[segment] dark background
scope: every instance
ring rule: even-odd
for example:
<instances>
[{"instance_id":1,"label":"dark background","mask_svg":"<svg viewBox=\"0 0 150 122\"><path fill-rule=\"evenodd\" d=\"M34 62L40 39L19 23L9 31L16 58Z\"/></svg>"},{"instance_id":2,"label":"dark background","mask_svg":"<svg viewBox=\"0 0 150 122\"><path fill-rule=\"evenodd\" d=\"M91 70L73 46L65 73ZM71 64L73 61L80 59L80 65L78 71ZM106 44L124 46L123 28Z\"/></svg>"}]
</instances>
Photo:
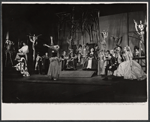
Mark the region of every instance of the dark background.
<instances>
[{"instance_id":1,"label":"dark background","mask_svg":"<svg viewBox=\"0 0 150 122\"><path fill-rule=\"evenodd\" d=\"M79 14L83 11L89 11L100 10L101 17L102 16L104 16L113 14L117 14L126 12L141 11L146 10L146 5L144 4L113 4L107 5L109 4L91 5L79 5L63 4L61 5L51 4L4 4L2 6L2 22L3 36L4 40L6 36L6 32L8 32L9 30L10 35L10 39L15 42L19 40L27 40L27 36L29 33L39 35L37 34L42 34L41 39L41 40L46 41L46 42L50 40L49 37L51 34L54 38L54 40L57 40L57 29L58 17L55 13L66 12L72 12L72 8L75 7L75 19L80 18Z\"/></svg>"}]
</instances>

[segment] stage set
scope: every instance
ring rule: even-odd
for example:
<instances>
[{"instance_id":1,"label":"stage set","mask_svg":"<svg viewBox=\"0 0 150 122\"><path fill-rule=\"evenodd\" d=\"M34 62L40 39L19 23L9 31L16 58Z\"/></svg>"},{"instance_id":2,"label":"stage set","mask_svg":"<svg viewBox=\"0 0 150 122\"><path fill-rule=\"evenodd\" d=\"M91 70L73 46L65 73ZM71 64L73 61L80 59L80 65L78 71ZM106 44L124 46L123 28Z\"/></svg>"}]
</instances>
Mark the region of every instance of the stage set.
<instances>
[{"instance_id":1,"label":"stage set","mask_svg":"<svg viewBox=\"0 0 150 122\"><path fill-rule=\"evenodd\" d=\"M3 64L2 101L5 103L13 103L60 102L147 102L147 53L146 49L147 45L147 4L117 4L112 4L67 4L43 4L34 5L26 4L2 4L2 22L3 26L2 31L3 41L3 50L2 48L3 59L2 66Z\"/></svg>"}]
</instances>

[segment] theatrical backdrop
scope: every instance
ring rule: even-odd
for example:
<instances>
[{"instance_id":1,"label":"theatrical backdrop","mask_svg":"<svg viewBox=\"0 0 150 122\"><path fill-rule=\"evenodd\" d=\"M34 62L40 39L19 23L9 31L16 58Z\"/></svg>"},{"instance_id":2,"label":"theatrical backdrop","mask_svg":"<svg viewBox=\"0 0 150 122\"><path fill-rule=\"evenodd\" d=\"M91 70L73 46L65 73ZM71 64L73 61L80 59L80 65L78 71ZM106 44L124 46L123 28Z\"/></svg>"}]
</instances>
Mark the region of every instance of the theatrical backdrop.
<instances>
[{"instance_id":1,"label":"theatrical backdrop","mask_svg":"<svg viewBox=\"0 0 150 122\"><path fill-rule=\"evenodd\" d=\"M27 35L31 34L42 35L39 39L41 39L41 43L45 41L45 42L50 43L50 39L49 36L53 36L54 40L54 43L61 45L60 53L63 50L67 50L68 43L67 42L72 34L73 37L72 45L83 45L87 43L92 44L97 43L99 44L102 39L100 33L104 30L108 32L108 36L106 39L107 45L107 49L112 49L116 46L112 37L113 36L118 37L122 37L122 41L121 46L123 47L129 45L133 51L134 46L138 46L138 42L139 38L135 31L135 25L133 20L136 20L139 24L140 20L144 23L146 23L147 16L146 9L146 5L137 5L139 4L133 5L128 4L123 6L121 11L121 6L118 11L113 9L120 5L3 5L3 21L2 19L3 25L3 40L5 40L7 34L9 31L9 35L12 40L17 43L25 40L30 45ZM108 12L112 10L114 12Z\"/></svg>"},{"instance_id":2,"label":"theatrical backdrop","mask_svg":"<svg viewBox=\"0 0 150 122\"><path fill-rule=\"evenodd\" d=\"M124 4L122 3L116 3L112 4L2 4L2 49L3 63L2 61L3 69L3 102L84 102L105 102L146 101L147 97L146 77L147 67L146 63L147 57L147 53L146 49L147 43L147 4L143 3ZM114 70L112 67L116 64L112 65L113 60L107 60L109 53L111 58L114 56L116 58L117 65ZM118 54L122 57L121 64L118 60ZM133 61L132 64L127 63L128 60ZM139 81L140 77L144 79L144 81ZM84 55L84 51L85 49L88 53ZM129 71L126 75L124 70ZM42 84L47 82L47 86ZM12 88L8 87L12 83ZM132 54L137 56L130 57ZM137 87L132 88L133 84ZM117 51L123 49L117 54ZM80 87L76 88L79 83ZM47 89L49 85L51 89ZM43 92L39 92L41 88ZM119 79L121 76L123 80ZM37 82L42 85L36 84ZM94 51L90 50L93 48ZM66 87L63 86L65 83ZM71 84L76 84L75 86Z\"/></svg>"},{"instance_id":3,"label":"theatrical backdrop","mask_svg":"<svg viewBox=\"0 0 150 122\"><path fill-rule=\"evenodd\" d=\"M88 13L90 15L84 16L86 17L82 19L84 20L75 20L75 29L73 33L73 44L76 45L83 45L87 43L92 44L96 43L99 44L102 39L100 38L100 34L98 34L98 32L102 32L104 30L108 32L108 38L106 38L107 46L106 48L109 49L109 50L114 48L115 47L115 43L112 37L113 36L118 37L122 37L122 42L121 46L123 47L127 45L129 45L133 52L134 46L139 46L138 39L139 38L137 34L135 32L135 26L133 20L135 20L139 22L141 19L145 24L146 18L146 13L143 11L136 11L138 12L133 12L118 14L103 16L101 18L100 14L98 18L98 12ZM62 48L63 46L62 50L67 50L67 41L69 37L70 39L70 26L68 22L64 20L58 27L60 28L59 33L59 41L60 45L63 45ZM80 15L82 18L83 13L79 13L82 15ZM79 21L83 21L83 23L81 22Z\"/></svg>"}]
</instances>

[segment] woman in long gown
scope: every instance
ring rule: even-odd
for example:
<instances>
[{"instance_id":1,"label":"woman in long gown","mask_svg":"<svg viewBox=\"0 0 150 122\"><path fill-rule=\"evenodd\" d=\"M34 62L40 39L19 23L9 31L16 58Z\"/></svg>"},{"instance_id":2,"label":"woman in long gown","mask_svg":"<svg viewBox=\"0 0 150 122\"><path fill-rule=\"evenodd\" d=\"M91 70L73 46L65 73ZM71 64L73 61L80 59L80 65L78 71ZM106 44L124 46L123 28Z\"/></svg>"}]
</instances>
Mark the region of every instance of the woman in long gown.
<instances>
[{"instance_id":1,"label":"woman in long gown","mask_svg":"<svg viewBox=\"0 0 150 122\"><path fill-rule=\"evenodd\" d=\"M56 80L58 79L60 72L61 69L60 64L60 60L57 56L57 53L53 51L52 53L52 57L50 58L50 62L49 69L47 75L50 76L51 79Z\"/></svg>"},{"instance_id":2,"label":"woman in long gown","mask_svg":"<svg viewBox=\"0 0 150 122\"><path fill-rule=\"evenodd\" d=\"M99 54L98 55L98 75L104 75L105 74L104 61L105 63L104 58L104 50L101 50Z\"/></svg>"},{"instance_id":3,"label":"woman in long gown","mask_svg":"<svg viewBox=\"0 0 150 122\"><path fill-rule=\"evenodd\" d=\"M78 63L82 63L81 61L82 59L81 60L83 53L82 55L83 50L82 52L83 48L82 50L82 45L79 45L79 49L78 47L77 51Z\"/></svg>"},{"instance_id":4,"label":"woman in long gown","mask_svg":"<svg viewBox=\"0 0 150 122\"><path fill-rule=\"evenodd\" d=\"M95 59L94 48L91 48L90 52L88 56L88 60L87 63L88 61L87 65L87 69L92 69L93 67L92 68L93 61L94 57Z\"/></svg>"},{"instance_id":5,"label":"woman in long gown","mask_svg":"<svg viewBox=\"0 0 150 122\"><path fill-rule=\"evenodd\" d=\"M132 60L133 56L131 50L129 46L126 46L124 49L124 57L125 61L121 63L120 64L118 68L114 73L115 76L124 77L124 79L129 79L134 80L132 79L142 80L146 79L146 75L142 69L142 68L136 61Z\"/></svg>"},{"instance_id":6,"label":"woman in long gown","mask_svg":"<svg viewBox=\"0 0 150 122\"><path fill-rule=\"evenodd\" d=\"M60 47L58 46L60 45L52 45L50 46L46 44L43 45L53 50L52 53L52 57L50 58L50 62L49 69L47 75L50 76L51 79L56 80L58 79L60 72L61 69L60 60L58 57L58 51Z\"/></svg>"}]
</instances>

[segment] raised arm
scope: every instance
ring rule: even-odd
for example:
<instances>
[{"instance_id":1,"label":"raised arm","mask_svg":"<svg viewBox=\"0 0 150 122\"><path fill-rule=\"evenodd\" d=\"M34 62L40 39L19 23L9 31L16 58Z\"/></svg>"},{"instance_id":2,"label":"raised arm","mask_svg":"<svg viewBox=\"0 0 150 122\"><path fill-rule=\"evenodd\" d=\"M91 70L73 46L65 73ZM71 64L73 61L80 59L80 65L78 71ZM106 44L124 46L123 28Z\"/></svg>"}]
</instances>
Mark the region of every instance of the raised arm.
<instances>
[{"instance_id":1,"label":"raised arm","mask_svg":"<svg viewBox=\"0 0 150 122\"><path fill-rule=\"evenodd\" d=\"M135 28L137 33L140 34L137 27L138 27L137 22L134 20L133 20L135 24Z\"/></svg>"},{"instance_id":2,"label":"raised arm","mask_svg":"<svg viewBox=\"0 0 150 122\"><path fill-rule=\"evenodd\" d=\"M50 48L50 46L46 44L42 45L49 48Z\"/></svg>"},{"instance_id":3,"label":"raised arm","mask_svg":"<svg viewBox=\"0 0 150 122\"><path fill-rule=\"evenodd\" d=\"M51 49L58 51L60 47L61 46L57 45L50 46L46 44L42 45L45 46Z\"/></svg>"}]
</instances>

